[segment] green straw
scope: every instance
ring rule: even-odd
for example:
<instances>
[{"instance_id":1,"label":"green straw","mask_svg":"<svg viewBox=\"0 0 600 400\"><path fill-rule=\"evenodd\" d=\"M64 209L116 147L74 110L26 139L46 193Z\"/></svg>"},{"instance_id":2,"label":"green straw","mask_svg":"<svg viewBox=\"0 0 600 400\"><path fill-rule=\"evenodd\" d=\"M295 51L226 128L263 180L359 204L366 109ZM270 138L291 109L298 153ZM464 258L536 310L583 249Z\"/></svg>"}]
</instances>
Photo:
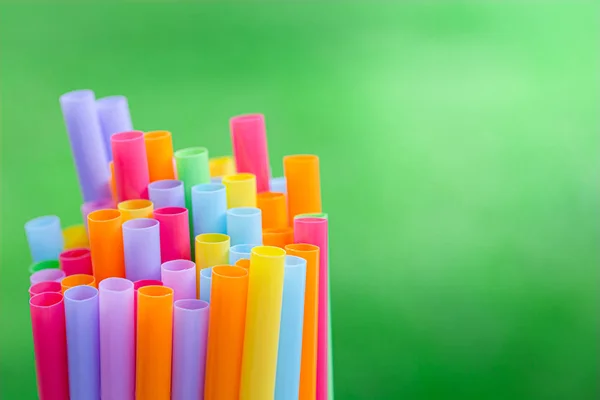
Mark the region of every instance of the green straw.
<instances>
[{"instance_id":1,"label":"green straw","mask_svg":"<svg viewBox=\"0 0 600 400\"><path fill-rule=\"evenodd\" d=\"M60 267L59 262L58 260L44 260L46 261L41 261L30 265L29 269L29 273L32 274L41 270L54 268L58 269Z\"/></svg>"}]
</instances>

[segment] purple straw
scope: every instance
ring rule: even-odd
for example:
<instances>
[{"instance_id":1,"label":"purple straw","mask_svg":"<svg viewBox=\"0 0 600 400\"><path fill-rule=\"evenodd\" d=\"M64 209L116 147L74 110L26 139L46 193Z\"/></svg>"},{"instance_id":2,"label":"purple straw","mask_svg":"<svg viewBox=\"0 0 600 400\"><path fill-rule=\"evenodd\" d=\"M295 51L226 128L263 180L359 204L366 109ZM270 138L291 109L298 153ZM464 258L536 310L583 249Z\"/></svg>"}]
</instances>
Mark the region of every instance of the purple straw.
<instances>
[{"instance_id":1,"label":"purple straw","mask_svg":"<svg viewBox=\"0 0 600 400\"><path fill-rule=\"evenodd\" d=\"M47 282L52 281L59 282L66 276L64 271L60 269L56 268L47 268L49 269L44 269L33 273L30 277L30 281L31 285L42 282Z\"/></svg>"},{"instance_id":2,"label":"purple straw","mask_svg":"<svg viewBox=\"0 0 600 400\"><path fill-rule=\"evenodd\" d=\"M116 133L134 130L133 129L127 98L123 96L110 96L96 100L97 112L101 127L106 152L109 161L112 161L112 157L111 136Z\"/></svg>"},{"instance_id":3,"label":"purple straw","mask_svg":"<svg viewBox=\"0 0 600 400\"><path fill-rule=\"evenodd\" d=\"M139 218L127 221L122 225L126 274L127 279L132 281L145 280L160 280L161 276L161 261L160 246L159 223L157 220L148 218Z\"/></svg>"},{"instance_id":4,"label":"purple straw","mask_svg":"<svg viewBox=\"0 0 600 400\"><path fill-rule=\"evenodd\" d=\"M174 260L163 263L161 267L161 278L163 285L172 288L174 292L173 300L176 301L182 299L196 299L196 265L193 261L178 259L180 260Z\"/></svg>"},{"instance_id":5,"label":"purple straw","mask_svg":"<svg viewBox=\"0 0 600 400\"><path fill-rule=\"evenodd\" d=\"M80 90L63 94L60 98L61 107L69 138L84 202L101 200L111 198L110 185L110 173L108 165L108 159L98 116L96 110L95 96L92 90Z\"/></svg>"}]
</instances>

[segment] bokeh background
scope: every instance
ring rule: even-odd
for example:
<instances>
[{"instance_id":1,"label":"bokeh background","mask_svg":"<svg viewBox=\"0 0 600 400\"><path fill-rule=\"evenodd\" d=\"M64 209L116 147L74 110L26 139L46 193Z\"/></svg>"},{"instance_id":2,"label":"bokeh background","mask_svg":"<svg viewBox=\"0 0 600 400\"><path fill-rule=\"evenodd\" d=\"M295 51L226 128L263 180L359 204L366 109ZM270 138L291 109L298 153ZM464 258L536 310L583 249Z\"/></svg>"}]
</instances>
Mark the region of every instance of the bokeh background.
<instances>
[{"instance_id":1,"label":"bokeh background","mask_svg":"<svg viewBox=\"0 0 600 400\"><path fill-rule=\"evenodd\" d=\"M592 2L501 2L364 4L328 3L244 3L92 5L0 5L1 252L0 399L34 399L36 391L27 295L29 256L22 224L30 218L57 213L65 225L80 223L80 195L57 97L64 92L82 88L94 89L98 97L116 94L128 96L135 128L143 130L172 130L176 148L205 145L213 156L231 154L228 117L252 111L266 114L273 174L282 174L282 155L313 152L321 157L324 206L331 223L331 278L336 398L343 399L598 399L598 293L600 256L599 71L598 6Z\"/></svg>"}]
</instances>

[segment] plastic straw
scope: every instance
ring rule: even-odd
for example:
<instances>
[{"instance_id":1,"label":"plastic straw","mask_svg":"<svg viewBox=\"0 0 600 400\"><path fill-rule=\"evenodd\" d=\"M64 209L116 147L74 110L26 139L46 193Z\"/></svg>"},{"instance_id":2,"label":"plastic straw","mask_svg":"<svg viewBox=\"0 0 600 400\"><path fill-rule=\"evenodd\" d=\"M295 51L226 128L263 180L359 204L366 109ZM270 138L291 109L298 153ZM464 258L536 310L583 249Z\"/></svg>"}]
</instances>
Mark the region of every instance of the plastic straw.
<instances>
[{"instance_id":1,"label":"plastic straw","mask_svg":"<svg viewBox=\"0 0 600 400\"><path fill-rule=\"evenodd\" d=\"M222 184L226 187L227 208L246 207L256 207L256 198L257 194L256 189L256 179L254 175L247 173L241 173L233 175L227 175L222 178Z\"/></svg>"},{"instance_id":2,"label":"plastic straw","mask_svg":"<svg viewBox=\"0 0 600 400\"><path fill-rule=\"evenodd\" d=\"M44 282L52 281L59 282L66 276L62 270L55 268L48 268L50 269L45 269L38 271L34 273L30 276L30 284L33 285L37 283Z\"/></svg>"},{"instance_id":3,"label":"plastic straw","mask_svg":"<svg viewBox=\"0 0 600 400\"><path fill-rule=\"evenodd\" d=\"M62 293L45 292L34 296L29 300L30 308L38 392L38 396L40 400L69 399L68 369L64 303Z\"/></svg>"},{"instance_id":4,"label":"plastic straw","mask_svg":"<svg viewBox=\"0 0 600 400\"><path fill-rule=\"evenodd\" d=\"M269 229L284 228L288 227L287 202L285 195L283 193L271 192L264 192L257 195L257 207L261 209L262 215L262 223L263 229Z\"/></svg>"},{"instance_id":5,"label":"plastic straw","mask_svg":"<svg viewBox=\"0 0 600 400\"><path fill-rule=\"evenodd\" d=\"M136 400L153 400L162 399L169 400L171 395L171 373L172 351L173 317L173 291L170 287L158 286L146 286L138 289L137 338L136 369Z\"/></svg>"},{"instance_id":6,"label":"plastic straw","mask_svg":"<svg viewBox=\"0 0 600 400\"><path fill-rule=\"evenodd\" d=\"M124 96L109 96L96 100L96 106L108 159L112 161L111 136L116 133L130 131L133 129L127 98Z\"/></svg>"},{"instance_id":7,"label":"plastic straw","mask_svg":"<svg viewBox=\"0 0 600 400\"><path fill-rule=\"evenodd\" d=\"M60 97L60 103L69 138L84 202L103 200L111 198L109 183L108 157L106 151L96 105L94 93L90 90L81 90L67 93Z\"/></svg>"},{"instance_id":8,"label":"plastic straw","mask_svg":"<svg viewBox=\"0 0 600 400\"><path fill-rule=\"evenodd\" d=\"M143 136L145 141L150 182L161 180L170 180L175 179L174 165L173 160L173 148L171 131L160 130L148 132Z\"/></svg>"},{"instance_id":9,"label":"plastic straw","mask_svg":"<svg viewBox=\"0 0 600 400\"><path fill-rule=\"evenodd\" d=\"M111 198L113 203L118 203L118 199L116 181L114 163L115 162L111 161L109 162L110 180L110 186ZM112 157L112 153L111 151L111 155Z\"/></svg>"},{"instance_id":10,"label":"plastic straw","mask_svg":"<svg viewBox=\"0 0 600 400\"><path fill-rule=\"evenodd\" d=\"M100 400L100 342L99 319L99 298L97 289L89 286L79 286L68 289L64 294L64 303L66 318L66 329L68 352L68 364L70 395L70 399L95 400Z\"/></svg>"},{"instance_id":11,"label":"plastic straw","mask_svg":"<svg viewBox=\"0 0 600 400\"><path fill-rule=\"evenodd\" d=\"M70 288L83 285L95 287L97 286L96 281L93 275L81 274L75 274L67 277L61 280L61 285L63 293Z\"/></svg>"},{"instance_id":12,"label":"plastic straw","mask_svg":"<svg viewBox=\"0 0 600 400\"><path fill-rule=\"evenodd\" d=\"M208 149L201 147L193 147L176 151L174 155L176 164L178 179L184 183L185 197L185 202L187 210L192 210L192 199L191 188L198 184L210 182L210 178L208 160ZM193 223L190 214L190 227Z\"/></svg>"},{"instance_id":13,"label":"plastic straw","mask_svg":"<svg viewBox=\"0 0 600 400\"><path fill-rule=\"evenodd\" d=\"M86 227L82 224L77 225L73 225L63 229L64 246L64 250L76 248L89 247L89 241L87 236L87 232Z\"/></svg>"},{"instance_id":14,"label":"plastic straw","mask_svg":"<svg viewBox=\"0 0 600 400\"><path fill-rule=\"evenodd\" d=\"M60 268L64 271L65 275L68 276L75 274L85 274L92 275L93 273L90 250L86 248L76 248L74 249L66 250L59 255Z\"/></svg>"},{"instance_id":15,"label":"plastic straw","mask_svg":"<svg viewBox=\"0 0 600 400\"><path fill-rule=\"evenodd\" d=\"M282 193L287 194L287 189L286 178L284 177L275 177L270 179L270 191L273 192L278 192Z\"/></svg>"},{"instance_id":16,"label":"plastic straw","mask_svg":"<svg viewBox=\"0 0 600 400\"><path fill-rule=\"evenodd\" d=\"M209 305L206 301L185 299L174 302L173 343L172 400L204 399L205 366L206 358L209 312Z\"/></svg>"},{"instance_id":17,"label":"plastic straw","mask_svg":"<svg viewBox=\"0 0 600 400\"><path fill-rule=\"evenodd\" d=\"M82 204L81 208L82 218L84 222L84 226L88 229L88 216L91 212L104 209L111 209L116 207L116 203L111 199L104 199L106 200L93 201Z\"/></svg>"},{"instance_id":18,"label":"plastic straw","mask_svg":"<svg viewBox=\"0 0 600 400\"><path fill-rule=\"evenodd\" d=\"M30 296L30 298L38 294L48 292L62 293L62 290L60 282L52 281L44 281L31 285L28 291Z\"/></svg>"},{"instance_id":19,"label":"plastic straw","mask_svg":"<svg viewBox=\"0 0 600 400\"><path fill-rule=\"evenodd\" d=\"M144 133L140 131L129 131L117 133L111 136L111 140L117 196L118 202L134 199L148 199L148 194L147 187L150 181L146 150L144 138Z\"/></svg>"},{"instance_id":20,"label":"plastic straw","mask_svg":"<svg viewBox=\"0 0 600 400\"><path fill-rule=\"evenodd\" d=\"M200 273L202 269L219 265L228 264L230 244L230 238L228 235L217 233L206 233L197 236L195 240L195 257L197 269L197 289L199 297L201 297L200 280Z\"/></svg>"},{"instance_id":21,"label":"plastic straw","mask_svg":"<svg viewBox=\"0 0 600 400\"><path fill-rule=\"evenodd\" d=\"M285 260L285 268L281 318L278 352L275 394L275 400L282 400L298 398L301 364L305 291L306 275L306 260L300 257L286 255Z\"/></svg>"},{"instance_id":22,"label":"plastic straw","mask_svg":"<svg viewBox=\"0 0 600 400\"><path fill-rule=\"evenodd\" d=\"M317 358L318 323L319 279L319 260L320 252L318 247L310 244L289 244L285 249L288 255L301 257L306 260L306 280L304 302L304 312L303 316L301 362L300 382L299 399L314 399L316 394Z\"/></svg>"},{"instance_id":23,"label":"plastic straw","mask_svg":"<svg viewBox=\"0 0 600 400\"><path fill-rule=\"evenodd\" d=\"M322 213L319 164L319 158L314 155L294 155L283 157L284 169L287 185L288 213L290 221L290 225L293 225L293 220L294 216L304 213Z\"/></svg>"},{"instance_id":24,"label":"plastic straw","mask_svg":"<svg viewBox=\"0 0 600 400\"><path fill-rule=\"evenodd\" d=\"M242 258L240 259L239 259L235 262L235 266L238 266L247 269L249 269L250 265L250 259Z\"/></svg>"},{"instance_id":25,"label":"plastic straw","mask_svg":"<svg viewBox=\"0 0 600 400\"><path fill-rule=\"evenodd\" d=\"M185 207L184 187L182 182L178 180L158 180L149 184L148 188L149 192L149 197L156 209L166 207Z\"/></svg>"},{"instance_id":26,"label":"plastic straw","mask_svg":"<svg viewBox=\"0 0 600 400\"><path fill-rule=\"evenodd\" d=\"M227 230L228 234L231 238L231 245L244 244L254 244L258 245L262 244L262 229L261 212L259 208L245 207L227 209Z\"/></svg>"},{"instance_id":27,"label":"plastic straw","mask_svg":"<svg viewBox=\"0 0 600 400\"><path fill-rule=\"evenodd\" d=\"M200 275L200 300L207 301L205 302L210 303L211 290L212 280L212 267L208 267L201 270Z\"/></svg>"},{"instance_id":28,"label":"plastic straw","mask_svg":"<svg viewBox=\"0 0 600 400\"><path fill-rule=\"evenodd\" d=\"M196 266L194 262L187 260L172 260L162 264L161 269L161 278L163 285L172 288L174 293L173 296L174 301L185 299L196 299Z\"/></svg>"},{"instance_id":29,"label":"plastic straw","mask_svg":"<svg viewBox=\"0 0 600 400\"><path fill-rule=\"evenodd\" d=\"M282 302L284 278L285 250L270 246L256 246L251 251L251 265L249 271L248 295L240 393L240 399L265 399L274 397Z\"/></svg>"},{"instance_id":30,"label":"plastic straw","mask_svg":"<svg viewBox=\"0 0 600 400\"><path fill-rule=\"evenodd\" d=\"M56 260L64 247L64 239L62 233L59 216L42 216L28 221L25 225L25 230L33 262L37 262L47 260Z\"/></svg>"},{"instance_id":31,"label":"plastic straw","mask_svg":"<svg viewBox=\"0 0 600 400\"><path fill-rule=\"evenodd\" d=\"M225 156L221 157L209 158L209 168L211 177L221 177L227 175L235 174L236 172L235 162L232 156Z\"/></svg>"},{"instance_id":32,"label":"plastic straw","mask_svg":"<svg viewBox=\"0 0 600 400\"><path fill-rule=\"evenodd\" d=\"M134 287L132 282L123 278L108 278L99 283L100 344L101 376L101 399L133 399L135 394L135 336L134 329L135 325L133 304L134 296Z\"/></svg>"},{"instance_id":33,"label":"plastic straw","mask_svg":"<svg viewBox=\"0 0 600 400\"><path fill-rule=\"evenodd\" d=\"M46 260L44 261L38 262L31 265L30 265L29 269L29 273L32 274L39 271L46 269L55 269L59 268L59 261L55 260Z\"/></svg>"},{"instance_id":34,"label":"plastic straw","mask_svg":"<svg viewBox=\"0 0 600 400\"><path fill-rule=\"evenodd\" d=\"M229 265L235 265L239 259L245 258L250 260L250 253L252 248L258 246L258 244L239 244L230 247L229 260Z\"/></svg>"},{"instance_id":35,"label":"plastic straw","mask_svg":"<svg viewBox=\"0 0 600 400\"><path fill-rule=\"evenodd\" d=\"M138 298L137 294L139 289L143 287L150 286L163 286L163 282L159 280L138 280L133 283L134 285L134 321L137 321L137 304ZM137 326L138 325L134 324L134 331L137 331ZM137 335L134 336L137 337Z\"/></svg>"},{"instance_id":36,"label":"plastic straw","mask_svg":"<svg viewBox=\"0 0 600 400\"><path fill-rule=\"evenodd\" d=\"M230 119L230 127L236 167L238 172L255 174L256 178L258 192L269 191L270 169L265 124L265 120L263 114L250 114L237 116Z\"/></svg>"},{"instance_id":37,"label":"plastic straw","mask_svg":"<svg viewBox=\"0 0 600 400\"><path fill-rule=\"evenodd\" d=\"M294 235L293 228L278 228L274 229L263 229L263 244L269 246L277 246L275 247L285 248L285 246L294 242Z\"/></svg>"},{"instance_id":38,"label":"plastic straw","mask_svg":"<svg viewBox=\"0 0 600 400\"><path fill-rule=\"evenodd\" d=\"M150 200L142 199L135 199L123 201L118 204L118 210L121 212L122 216L123 223L130 220L140 218L152 218L154 208L153 204Z\"/></svg>"},{"instance_id":39,"label":"plastic straw","mask_svg":"<svg viewBox=\"0 0 600 400\"><path fill-rule=\"evenodd\" d=\"M295 218L294 223L295 241L298 243L308 243L320 247L319 263L319 267L318 334L317 361L317 395L316 400L325 400L328 395L328 328L329 324L328 317L328 310L329 306L328 297L328 220L324 218Z\"/></svg>"},{"instance_id":40,"label":"plastic straw","mask_svg":"<svg viewBox=\"0 0 600 400\"><path fill-rule=\"evenodd\" d=\"M209 324L207 357L206 361L205 400L234 400L239 399L240 391L240 382L246 313L248 286L248 271L242 268L233 266L218 266L213 268Z\"/></svg>"},{"instance_id":41,"label":"plastic straw","mask_svg":"<svg viewBox=\"0 0 600 400\"><path fill-rule=\"evenodd\" d=\"M188 210L182 207L166 207L154 210L154 218L160 222L160 238L161 260L162 263L173 260L182 259L191 260L190 247L190 242Z\"/></svg>"},{"instance_id":42,"label":"plastic straw","mask_svg":"<svg viewBox=\"0 0 600 400\"><path fill-rule=\"evenodd\" d=\"M227 207L225 186L221 184L216 184L210 183L197 185L192 188L193 226L195 236L205 233L226 233L226 215Z\"/></svg>"},{"instance_id":43,"label":"plastic straw","mask_svg":"<svg viewBox=\"0 0 600 400\"><path fill-rule=\"evenodd\" d=\"M132 281L144 279L149 279L160 280L161 274L161 263L159 227L159 221L149 218L140 218L127 221L122 225L124 249L124 256L126 271L126 278Z\"/></svg>"},{"instance_id":44,"label":"plastic straw","mask_svg":"<svg viewBox=\"0 0 600 400\"><path fill-rule=\"evenodd\" d=\"M125 277L125 270L123 249L122 222L121 212L117 210L109 209L91 212L88 216L88 227L93 269L97 284L107 277Z\"/></svg>"}]
</instances>

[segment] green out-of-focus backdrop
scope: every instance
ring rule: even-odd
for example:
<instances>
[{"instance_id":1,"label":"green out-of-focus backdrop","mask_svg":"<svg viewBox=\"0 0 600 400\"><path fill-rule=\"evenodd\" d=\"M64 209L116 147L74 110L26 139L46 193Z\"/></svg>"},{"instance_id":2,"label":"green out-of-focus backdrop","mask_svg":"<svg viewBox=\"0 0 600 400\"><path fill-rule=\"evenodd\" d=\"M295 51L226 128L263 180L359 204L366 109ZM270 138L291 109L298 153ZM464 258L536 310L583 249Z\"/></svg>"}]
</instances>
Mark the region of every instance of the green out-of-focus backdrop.
<instances>
[{"instance_id":1,"label":"green out-of-focus backdrop","mask_svg":"<svg viewBox=\"0 0 600 400\"><path fill-rule=\"evenodd\" d=\"M266 115L273 175L282 175L282 155L313 152L321 157L323 201L331 223L331 278L336 398L341 399L598 399L598 293L600 257L599 64L598 6L588 2L474 2L460 3L404 3L381 5L373 3L233 3L93 5L1 5L0 10L1 246L0 399L23 400L37 397L27 295L29 256L23 226L28 219L45 214L58 214L65 225L80 223L81 198L58 100L64 91L91 88L100 97L119 93L128 96L135 127L141 130L171 129L176 148L205 145L213 156L231 154L227 119L236 114L260 111Z\"/></svg>"}]
</instances>

